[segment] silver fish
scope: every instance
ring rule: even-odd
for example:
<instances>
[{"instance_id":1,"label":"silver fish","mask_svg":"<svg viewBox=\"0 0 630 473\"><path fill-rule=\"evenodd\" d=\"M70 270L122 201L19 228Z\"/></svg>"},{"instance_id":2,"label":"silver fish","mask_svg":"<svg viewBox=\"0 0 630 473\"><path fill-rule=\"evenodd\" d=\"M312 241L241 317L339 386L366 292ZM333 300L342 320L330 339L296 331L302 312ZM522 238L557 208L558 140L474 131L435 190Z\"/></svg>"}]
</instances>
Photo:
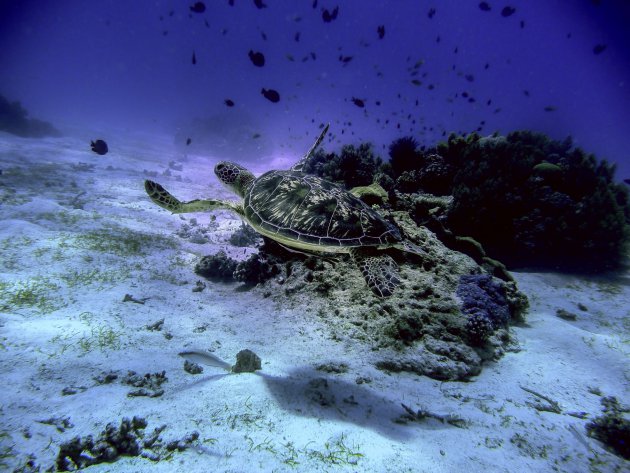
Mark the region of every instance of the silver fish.
<instances>
[{"instance_id":1,"label":"silver fish","mask_svg":"<svg viewBox=\"0 0 630 473\"><path fill-rule=\"evenodd\" d=\"M206 365L221 368L227 371L232 371L232 365L231 365L210 352L195 350L188 351L180 352L178 355L192 362Z\"/></svg>"}]
</instances>

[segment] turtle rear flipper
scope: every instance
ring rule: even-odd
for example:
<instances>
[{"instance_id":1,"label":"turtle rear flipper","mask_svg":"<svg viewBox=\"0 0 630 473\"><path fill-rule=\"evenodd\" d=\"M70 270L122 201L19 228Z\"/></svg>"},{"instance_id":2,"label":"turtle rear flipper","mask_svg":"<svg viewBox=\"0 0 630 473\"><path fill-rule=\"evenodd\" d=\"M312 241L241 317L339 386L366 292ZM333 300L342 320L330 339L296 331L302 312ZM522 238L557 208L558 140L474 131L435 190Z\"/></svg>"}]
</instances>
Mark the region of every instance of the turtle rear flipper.
<instances>
[{"instance_id":1,"label":"turtle rear flipper","mask_svg":"<svg viewBox=\"0 0 630 473\"><path fill-rule=\"evenodd\" d=\"M161 185L153 181L145 180L145 189L148 195L154 203L161 207L174 213L184 213L208 211L219 209L227 209L235 211L241 215L243 214L242 206L237 203L219 200L202 200L198 199L186 202L182 202L172 195Z\"/></svg>"},{"instance_id":2,"label":"turtle rear flipper","mask_svg":"<svg viewBox=\"0 0 630 473\"><path fill-rule=\"evenodd\" d=\"M361 271L369 288L379 297L388 297L392 295L395 289L401 285L402 283L399 277L397 264L389 255L383 254L372 254L361 249L361 248L351 250L351 255L354 262Z\"/></svg>"}]
</instances>

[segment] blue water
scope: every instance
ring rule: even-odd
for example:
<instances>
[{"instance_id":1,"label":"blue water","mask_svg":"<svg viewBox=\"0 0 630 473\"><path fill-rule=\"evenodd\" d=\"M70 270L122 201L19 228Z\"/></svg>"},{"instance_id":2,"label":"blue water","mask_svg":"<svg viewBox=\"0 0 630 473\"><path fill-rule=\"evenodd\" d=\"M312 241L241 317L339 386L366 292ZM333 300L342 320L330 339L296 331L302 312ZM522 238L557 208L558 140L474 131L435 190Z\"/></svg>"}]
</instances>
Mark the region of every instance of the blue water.
<instances>
[{"instance_id":1,"label":"blue water","mask_svg":"<svg viewBox=\"0 0 630 473\"><path fill-rule=\"evenodd\" d=\"M203 14L190 11L191 1L5 1L0 3L0 93L23 104L32 116L50 121L59 127L89 127L106 135L110 130L153 131L169 134L181 141L192 136L192 146L204 144L203 131L191 125L195 119L206 120L226 138L219 154L244 161L269 160L274 154L300 155L316 134L319 123L332 122L330 150L343 144L370 141L385 158L387 145L398 136L412 135L428 147L451 132L505 133L524 128L544 132L560 140L571 134L577 146L618 164L620 179L630 177L630 163L627 157L627 136L630 117L630 3L625 0L563 0L488 2L490 11L481 10L479 1L393 1L268 0L261 10L250 0L208 0ZM250 50L265 55L264 67L256 67L247 55ZM277 90L281 99L274 104L262 95L262 88ZM323 20L323 10L333 11L338 5L338 14L330 23ZM509 17L501 14L508 5L515 11ZM384 38L379 39L378 26L384 26ZM248 147L246 140L258 140Z\"/></svg>"}]
</instances>

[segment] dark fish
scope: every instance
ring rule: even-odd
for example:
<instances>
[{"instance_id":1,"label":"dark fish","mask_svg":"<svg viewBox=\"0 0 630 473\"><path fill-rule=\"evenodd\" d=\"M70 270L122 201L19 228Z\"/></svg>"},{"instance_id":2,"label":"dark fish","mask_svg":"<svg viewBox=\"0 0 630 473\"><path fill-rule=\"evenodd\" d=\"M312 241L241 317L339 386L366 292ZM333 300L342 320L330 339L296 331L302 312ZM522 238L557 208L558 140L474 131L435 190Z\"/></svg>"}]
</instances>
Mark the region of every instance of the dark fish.
<instances>
[{"instance_id":1,"label":"dark fish","mask_svg":"<svg viewBox=\"0 0 630 473\"><path fill-rule=\"evenodd\" d=\"M259 133L254 133L252 136L253 139L257 139L261 137L261 134Z\"/></svg>"},{"instance_id":2,"label":"dark fish","mask_svg":"<svg viewBox=\"0 0 630 473\"><path fill-rule=\"evenodd\" d=\"M275 90L262 88L261 91L262 95L267 99L272 102L275 103L279 102L280 98L280 97L279 93Z\"/></svg>"},{"instance_id":3,"label":"dark fish","mask_svg":"<svg viewBox=\"0 0 630 473\"><path fill-rule=\"evenodd\" d=\"M528 97L530 96L530 94L528 90L523 90L524 95Z\"/></svg>"},{"instance_id":4,"label":"dark fish","mask_svg":"<svg viewBox=\"0 0 630 473\"><path fill-rule=\"evenodd\" d=\"M234 6L234 0L228 0L229 7L230 6Z\"/></svg>"},{"instance_id":5,"label":"dark fish","mask_svg":"<svg viewBox=\"0 0 630 473\"><path fill-rule=\"evenodd\" d=\"M436 9L434 8L430 8L428 12L428 18L431 19L433 18L436 12Z\"/></svg>"},{"instance_id":6,"label":"dark fish","mask_svg":"<svg viewBox=\"0 0 630 473\"><path fill-rule=\"evenodd\" d=\"M267 35L265 33L261 31L261 35L264 41L267 41Z\"/></svg>"},{"instance_id":7,"label":"dark fish","mask_svg":"<svg viewBox=\"0 0 630 473\"><path fill-rule=\"evenodd\" d=\"M353 56L346 56L340 55L339 57L339 61L345 64L349 63L353 58Z\"/></svg>"},{"instance_id":8,"label":"dark fish","mask_svg":"<svg viewBox=\"0 0 630 473\"><path fill-rule=\"evenodd\" d=\"M483 1L479 3L479 8L483 11L490 11L491 9L490 5L487 2Z\"/></svg>"},{"instance_id":9,"label":"dark fish","mask_svg":"<svg viewBox=\"0 0 630 473\"><path fill-rule=\"evenodd\" d=\"M607 47L607 45L603 44L598 44L593 48L593 52L596 56L597 55L603 52Z\"/></svg>"},{"instance_id":10,"label":"dark fish","mask_svg":"<svg viewBox=\"0 0 630 473\"><path fill-rule=\"evenodd\" d=\"M195 65L196 65L197 62L195 52L193 52L192 59L192 64Z\"/></svg>"},{"instance_id":11,"label":"dark fish","mask_svg":"<svg viewBox=\"0 0 630 473\"><path fill-rule=\"evenodd\" d=\"M487 63L484 65L484 69L486 70L489 69L490 66L489 63Z\"/></svg>"},{"instance_id":12,"label":"dark fish","mask_svg":"<svg viewBox=\"0 0 630 473\"><path fill-rule=\"evenodd\" d=\"M204 2L197 2L188 8L190 8L190 11L197 13L201 13L205 12L206 8Z\"/></svg>"},{"instance_id":13,"label":"dark fish","mask_svg":"<svg viewBox=\"0 0 630 473\"><path fill-rule=\"evenodd\" d=\"M421 86L422 84L422 82L421 81L417 79L414 79L410 82L414 85L417 86Z\"/></svg>"},{"instance_id":14,"label":"dark fish","mask_svg":"<svg viewBox=\"0 0 630 473\"><path fill-rule=\"evenodd\" d=\"M106 142L105 141L101 139L97 139L96 141L91 141L91 150L96 153L100 155L104 155L107 154L108 150L108 146Z\"/></svg>"},{"instance_id":15,"label":"dark fish","mask_svg":"<svg viewBox=\"0 0 630 473\"><path fill-rule=\"evenodd\" d=\"M520 27L522 30L525 26L525 24L524 20L521 20L520 23Z\"/></svg>"},{"instance_id":16,"label":"dark fish","mask_svg":"<svg viewBox=\"0 0 630 473\"><path fill-rule=\"evenodd\" d=\"M377 31L379 39L383 39L385 34L385 29L384 25L381 25L377 27Z\"/></svg>"},{"instance_id":17,"label":"dark fish","mask_svg":"<svg viewBox=\"0 0 630 473\"><path fill-rule=\"evenodd\" d=\"M263 67L265 63L265 59L264 55L260 52L253 52L251 49L248 54L249 57L251 61L255 66L259 67Z\"/></svg>"},{"instance_id":18,"label":"dark fish","mask_svg":"<svg viewBox=\"0 0 630 473\"><path fill-rule=\"evenodd\" d=\"M556 110L556 107L554 106L545 106L544 109L545 112L551 112Z\"/></svg>"},{"instance_id":19,"label":"dark fish","mask_svg":"<svg viewBox=\"0 0 630 473\"><path fill-rule=\"evenodd\" d=\"M516 9L510 6L507 6L502 9L501 14L504 17L508 17L515 13Z\"/></svg>"},{"instance_id":20,"label":"dark fish","mask_svg":"<svg viewBox=\"0 0 630 473\"><path fill-rule=\"evenodd\" d=\"M300 32L296 32L294 36L294 40L295 42L299 42L300 41L300 37L301 33Z\"/></svg>"},{"instance_id":21,"label":"dark fish","mask_svg":"<svg viewBox=\"0 0 630 473\"><path fill-rule=\"evenodd\" d=\"M318 0L313 0L312 7L314 9L316 9L317 8Z\"/></svg>"},{"instance_id":22,"label":"dark fish","mask_svg":"<svg viewBox=\"0 0 630 473\"><path fill-rule=\"evenodd\" d=\"M206 20L204 20L204 23L207 28L210 28L209 22Z\"/></svg>"},{"instance_id":23,"label":"dark fish","mask_svg":"<svg viewBox=\"0 0 630 473\"><path fill-rule=\"evenodd\" d=\"M474 80L474 75L470 74L466 74L468 75L465 75L465 79L470 82L473 82Z\"/></svg>"},{"instance_id":24,"label":"dark fish","mask_svg":"<svg viewBox=\"0 0 630 473\"><path fill-rule=\"evenodd\" d=\"M257 8L260 9L266 8L267 6L268 5L264 4L262 0L254 0L254 3Z\"/></svg>"},{"instance_id":25,"label":"dark fish","mask_svg":"<svg viewBox=\"0 0 630 473\"><path fill-rule=\"evenodd\" d=\"M364 101L360 99L353 97L352 98L352 102L358 107L363 108L365 105Z\"/></svg>"},{"instance_id":26,"label":"dark fish","mask_svg":"<svg viewBox=\"0 0 630 473\"><path fill-rule=\"evenodd\" d=\"M310 55L313 60L316 60L316 54L313 52L311 52Z\"/></svg>"},{"instance_id":27,"label":"dark fish","mask_svg":"<svg viewBox=\"0 0 630 473\"><path fill-rule=\"evenodd\" d=\"M378 107L379 106L381 105L381 102L377 100L375 103Z\"/></svg>"},{"instance_id":28,"label":"dark fish","mask_svg":"<svg viewBox=\"0 0 630 473\"><path fill-rule=\"evenodd\" d=\"M333 12L330 12L326 9L323 10L322 15L323 20L326 24L336 19L338 14L338 6L337 6L331 11Z\"/></svg>"},{"instance_id":29,"label":"dark fish","mask_svg":"<svg viewBox=\"0 0 630 473\"><path fill-rule=\"evenodd\" d=\"M624 183L628 185L630 185L630 178L627 178L623 180Z\"/></svg>"},{"instance_id":30,"label":"dark fish","mask_svg":"<svg viewBox=\"0 0 630 473\"><path fill-rule=\"evenodd\" d=\"M187 146L191 144L192 141L191 138L187 138L186 143Z\"/></svg>"},{"instance_id":31,"label":"dark fish","mask_svg":"<svg viewBox=\"0 0 630 473\"><path fill-rule=\"evenodd\" d=\"M225 105L229 107L232 107L236 104L230 99L225 99L224 101Z\"/></svg>"}]
</instances>

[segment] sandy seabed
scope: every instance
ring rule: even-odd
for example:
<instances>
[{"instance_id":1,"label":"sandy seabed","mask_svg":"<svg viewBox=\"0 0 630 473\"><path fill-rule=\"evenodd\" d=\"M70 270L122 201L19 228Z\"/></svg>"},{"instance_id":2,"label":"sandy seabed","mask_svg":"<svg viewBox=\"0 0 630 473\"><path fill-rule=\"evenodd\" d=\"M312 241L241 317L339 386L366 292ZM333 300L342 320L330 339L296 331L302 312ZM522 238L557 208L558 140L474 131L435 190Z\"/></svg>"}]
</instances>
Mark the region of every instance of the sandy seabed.
<instances>
[{"instance_id":1,"label":"sandy seabed","mask_svg":"<svg viewBox=\"0 0 630 473\"><path fill-rule=\"evenodd\" d=\"M193 292L199 279L192 270L199 257L222 250L240 260L255 250L231 247L227 239L241 224L237 216L224 211L207 214L172 215L149 202L142 183L149 175L184 200L207 197L230 198L230 194L219 186L212 171L216 159L180 153L165 139L141 137L110 145L110 153L101 157L89 152L89 137L28 140L1 134L0 147L0 470L13 471L30 461L43 471L55 465L61 444L75 437L98 436L110 422L118 427L122 419L137 416L146 419L145 439L163 425L156 448L144 456L122 456L114 462L89 466L88 471L160 472L347 471L402 472L510 472L521 471L598 472L627 471L628 462L605 450L599 442L586 436L585 425L601 413L601 397L612 396L629 403L630 274L589 279L550 273L513 273L531 304L526 325L512 328L521 348L486 366L472 382L442 382L410 374L381 372L365 361L356 341L333 338L324 318L313 317L305 300L303 308L285 308L253 291L235 285L207 282L204 290ZM238 351L248 348L262 357L262 371L231 375L206 365L202 374L186 373L179 351L208 350L233 364ZM316 365L345 363L349 368L340 373L317 370ZM412 420L402 403L414 412L425 411L438 416ZM564 320L555 314L561 308L577 315L576 320ZM196 238L181 237L195 230Z\"/></svg>"}]
</instances>

